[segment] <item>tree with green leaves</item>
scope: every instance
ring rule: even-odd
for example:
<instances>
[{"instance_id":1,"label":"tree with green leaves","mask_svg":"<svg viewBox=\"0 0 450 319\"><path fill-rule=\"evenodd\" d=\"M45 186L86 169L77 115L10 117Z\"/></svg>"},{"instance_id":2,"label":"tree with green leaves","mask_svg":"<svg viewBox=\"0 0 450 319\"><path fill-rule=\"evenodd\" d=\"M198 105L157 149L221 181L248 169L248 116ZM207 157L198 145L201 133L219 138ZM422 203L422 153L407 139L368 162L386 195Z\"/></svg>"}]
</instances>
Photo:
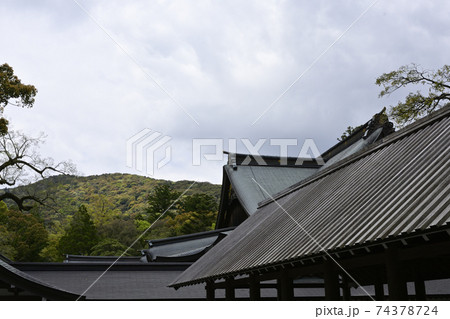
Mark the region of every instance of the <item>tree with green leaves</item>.
<instances>
[{"instance_id":1,"label":"tree with green leaves","mask_svg":"<svg viewBox=\"0 0 450 319\"><path fill-rule=\"evenodd\" d=\"M96 227L99 228L115 220L120 219L122 212L111 202L111 198L104 195L94 194L90 200L90 204L87 208L89 212Z\"/></svg>"},{"instance_id":2,"label":"tree with green leaves","mask_svg":"<svg viewBox=\"0 0 450 319\"><path fill-rule=\"evenodd\" d=\"M29 262L36 261L41 261L40 253L47 243L48 238L48 234L42 222L35 216L29 213L25 213L15 210L8 209L6 205L2 202L0 202L0 246L2 250L1 252L14 261L25 261Z\"/></svg>"},{"instance_id":3,"label":"tree with green leaves","mask_svg":"<svg viewBox=\"0 0 450 319\"><path fill-rule=\"evenodd\" d=\"M167 223L171 230L172 236L176 236L195 233L207 231L214 229L215 223L217 216L217 212L213 211L206 211L200 212L193 211L181 213L176 216L172 219L168 220Z\"/></svg>"},{"instance_id":4,"label":"tree with green leaves","mask_svg":"<svg viewBox=\"0 0 450 319\"><path fill-rule=\"evenodd\" d=\"M58 249L61 254L89 255L93 247L98 244L99 240L96 228L85 206L81 205L78 210L73 216L71 221L64 234L60 239L58 245Z\"/></svg>"},{"instance_id":5,"label":"tree with green leaves","mask_svg":"<svg viewBox=\"0 0 450 319\"><path fill-rule=\"evenodd\" d=\"M174 190L172 185L168 183L164 183L155 187L151 193L148 197L148 206L146 210L147 217L149 222L152 223L158 219L165 211L167 216L175 216L177 206L175 202L179 197L180 193Z\"/></svg>"},{"instance_id":6,"label":"tree with green leaves","mask_svg":"<svg viewBox=\"0 0 450 319\"><path fill-rule=\"evenodd\" d=\"M186 196L180 200L180 210L183 212L195 212L202 213L213 212L217 212L218 204L216 200L213 196L203 193L197 193L190 195Z\"/></svg>"},{"instance_id":7,"label":"tree with green leaves","mask_svg":"<svg viewBox=\"0 0 450 319\"><path fill-rule=\"evenodd\" d=\"M23 84L19 78L15 75L12 67L5 63L0 66L0 134L6 134L8 131L8 121L2 117L4 109L8 104L21 107L32 107L35 101L35 97L37 93L37 89L32 85Z\"/></svg>"},{"instance_id":8,"label":"tree with green leaves","mask_svg":"<svg viewBox=\"0 0 450 319\"><path fill-rule=\"evenodd\" d=\"M105 239L112 239L116 240L127 247L129 246L138 238L139 234L136 226L133 220L116 219L97 227L100 238Z\"/></svg>"},{"instance_id":9,"label":"tree with green leaves","mask_svg":"<svg viewBox=\"0 0 450 319\"><path fill-rule=\"evenodd\" d=\"M128 247L117 240L112 238L107 238L100 241L96 246L92 247L91 256L120 256L124 253L124 256L131 256L133 251L129 249L127 250Z\"/></svg>"},{"instance_id":10,"label":"tree with green leaves","mask_svg":"<svg viewBox=\"0 0 450 319\"><path fill-rule=\"evenodd\" d=\"M383 74L376 79L376 84L384 89L380 92L379 97L388 96L401 88L414 85L421 85L427 88L426 93L420 90L408 94L403 102L399 101L396 105L390 107L389 112L390 117L401 127L440 108L450 102L450 65L445 65L436 71L426 70L415 64L401 66L398 70Z\"/></svg>"}]
</instances>

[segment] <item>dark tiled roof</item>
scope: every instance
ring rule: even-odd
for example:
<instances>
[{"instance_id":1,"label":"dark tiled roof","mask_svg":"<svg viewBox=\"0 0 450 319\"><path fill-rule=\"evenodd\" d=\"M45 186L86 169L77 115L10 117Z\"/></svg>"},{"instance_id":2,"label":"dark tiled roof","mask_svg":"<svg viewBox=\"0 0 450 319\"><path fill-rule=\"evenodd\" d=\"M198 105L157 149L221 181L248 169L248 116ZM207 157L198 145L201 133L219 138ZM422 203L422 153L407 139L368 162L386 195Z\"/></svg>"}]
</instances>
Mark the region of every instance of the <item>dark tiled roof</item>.
<instances>
[{"instance_id":1,"label":"dark tiled roof","mask_svg":"<svg viewBox=\"0 0 450 319\"><path fill-rule=\"evenodd\" d=\"M201 258L177 279L172 285L177 287L243 273L300 260L309 256L319 256L327 252L393 239L406 235L420 234L433 228L448 228L450 220L450 117L450 107L447 106L431 115L383 139L366 150L355 154L324 169L276 196L276 202L269 201L227 237Z\"/></svg>"},{"instance_id":2,"label":"dark tiled roof","mask_svg":"<svg viewBox=\"0 0 450 319\"><path fill-rule=\"evenodd\" d=\"M190 287L184 291L180 290L176 291L167 287L169 283L175 279L183 270L136 271L131 269L126 271L109 271L100 279L87 291L85 291L104 271L99 270L95 271L78 270L64 271L47 270L43 270L27 271L27 273L40 280L81 294L84 292L87 300L156 300L179 299L202 299L205 295L205 290L203 286L198 286Z\"/></svg>"},{"instance_id":3,"label":"dark tiled roof","mask_svg":"<svg viewBox=\"0 0 450 319\"><path fill-rule=\"evenodd\" d=\"M73 293L52 285L20 270L7 263L0 259L0 281L16 288L18 288L49 300L77 300L81 295Z\"/></svg>"},{"instance_id":4,"label":"dark tiled roof","mask_svg":"<svg viewBox=\"0 0 450 319\"><path fill-rule=\"evenodd\" d=\"M196 286L191 289L175 291L166 286L171 282L193 263L167 263L163 262L155 263L118 263L111 267L111 263L22 263L13 263L14 267L26 275L35 278L41 282L84 295L87 300L166 300L170 299L179 300L204 298L204 287Z\"/></svg>"},{"instance_id":5,"label":"dark tiled roof","mask_svg":"<svg viewBox=\"0 0 450 319\"><path fill-rule=\"evenodd\" d=\"M119 256L93 256L75 255L71 255L67 254L64 263L133 263L146 262L146 260L141 258L143 256L123 256L119 258Z\"/></svg>"},{"instance_id":6,"label":"dark tiled roof","mask_svg":"<svg viewBox=\"0 0 450 319\"><path fill-rule=\"evenodd\" d=\"M5 256L1 254L0 255L0 260L5 262L6 263L11 263L11 260Z\"/></svg>"},{"instance_id":7,"label":"dark tiled roof","mask_svg":"<svg viewBox=\"0 0 450 319\"><path fill-rule=\"evenodd\" d=\"M229 227L227 228L219 229L197 233L161 239L151 240L148 241L150 248L142 251L146 255L148 261L162 262L177 261L195 261L202 255L212 246L229 234L235 227Z\"/></svg>"}]
</instances>

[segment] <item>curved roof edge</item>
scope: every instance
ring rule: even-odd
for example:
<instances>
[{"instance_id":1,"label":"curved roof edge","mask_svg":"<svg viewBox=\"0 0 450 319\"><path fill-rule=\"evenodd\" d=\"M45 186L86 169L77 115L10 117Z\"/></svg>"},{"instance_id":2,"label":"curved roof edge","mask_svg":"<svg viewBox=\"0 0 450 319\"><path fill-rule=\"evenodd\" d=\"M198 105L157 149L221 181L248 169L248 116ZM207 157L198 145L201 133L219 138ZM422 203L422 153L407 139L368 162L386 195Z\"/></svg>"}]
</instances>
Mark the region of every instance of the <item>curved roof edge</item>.
<instances>
[{"instance_id":1,"label":"curved roof edge","mask_svg":"<svg viewBox=\"0 0 450 319\"><path fill-rule=\"evenodd\" d=\"M48 300L63 300L67 301L84 300L85 296L80 295L60 289L49 284L43 282L21 271L0 259L0 280L15 287L19 288L32 293Z\"/></svg>"}]
</instances>

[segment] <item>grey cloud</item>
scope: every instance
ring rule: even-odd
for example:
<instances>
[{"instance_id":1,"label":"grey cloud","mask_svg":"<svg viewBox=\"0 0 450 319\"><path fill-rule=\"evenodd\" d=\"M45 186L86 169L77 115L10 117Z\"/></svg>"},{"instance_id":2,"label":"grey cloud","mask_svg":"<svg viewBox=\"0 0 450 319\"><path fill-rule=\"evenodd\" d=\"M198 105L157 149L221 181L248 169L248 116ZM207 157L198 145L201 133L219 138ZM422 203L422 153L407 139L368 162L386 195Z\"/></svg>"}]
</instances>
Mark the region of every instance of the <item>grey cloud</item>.
<instances>
[{"instance_id":1,"label":"grey cloud","mask_svg":"<svg viewBox=\"0 0 450 319\"><path fill-rule=\"evenodd\" d=\"M381 100L377 99L378 89L373 83L378 75L414 61L428 68L437 68L446 63L450 44L448 33L449 24L446 13L450 5L444 1L422 2L398 1L394 2L380 1L311 68L254 126L250 125L373 1L332 1L235 1L217 2L203 1L155 2L143 1L123 2L119 1L81 2L101 24L140 64L142 70L114 43L72 2L46 1L7 1L0 5L5 17L0 23L2 29L9 29L9 33L0 35L0 40L8 45L2 51L4 60L14 66L18 75L39 88L35 110L7 109L7 115L17 128L46 131L49 136L44 150L57 159L72 158L85 174L119 171L134 172L125 167L125 140L145 127L157 130L172 137L174 160L159 172L158 178L210 180L219 183L221 179L220 163L207 163L201 168L191 166L191 145L193 137L248 138L253 141L267 137L314 138L322 152L332 145L349 124L355 126L366 121L384 106L395 102L403 96L397 95ZM196 125L179 107L144 74L143 70L154 77L201 125Z\"/></svg>"}]
</instances>

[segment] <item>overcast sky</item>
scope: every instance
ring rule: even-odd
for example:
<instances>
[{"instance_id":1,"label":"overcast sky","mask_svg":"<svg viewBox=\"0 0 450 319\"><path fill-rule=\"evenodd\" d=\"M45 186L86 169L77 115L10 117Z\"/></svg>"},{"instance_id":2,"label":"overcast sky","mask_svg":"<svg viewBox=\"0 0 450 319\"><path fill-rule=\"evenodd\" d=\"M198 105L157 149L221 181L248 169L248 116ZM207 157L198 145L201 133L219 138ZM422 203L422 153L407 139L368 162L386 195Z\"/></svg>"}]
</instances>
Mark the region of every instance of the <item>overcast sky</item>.
<instances>
[{"instance_id":1,"label":"overcast sky","mask_svg":"<svg viewBox=\"0 0 450 319\"><path fill-rule=\"evenodd\" d=\"M221 183L223 161L203 161L201 166L192 166L192 139L197 138L222 138L226 150L230 139L238 139L238 152L247 151L239 139L248 138L254 144L261 138L289 138L298 140L299 145L290 147L289 155L297 156L305 139L312 137L321 153L332 146L348 125L356 126L369 120L374 113L404 97L405 91L379 100L375 79L383 73L413 62L429 69L435 69L449 63L450 41L450 1L377 1L315 1L115 1L35 1L2 0L0 4L0 63L9 63L24 83L35 85L39 91L33 109L24 109L8 106L4 112L13 127L33 136L45 131L47 138L40 152L59 161L71 159L83 175L119 172L146 175L146 171L127 166L126 141L146 127L172 139L156 150L155 161L162 161L167 147L171 148L171 161L159 169L155 169L152 177L176 180L185 179ZM266 141L262 149L267 154L278 155L279 149Z\"/></svg>"}]
</instances>

